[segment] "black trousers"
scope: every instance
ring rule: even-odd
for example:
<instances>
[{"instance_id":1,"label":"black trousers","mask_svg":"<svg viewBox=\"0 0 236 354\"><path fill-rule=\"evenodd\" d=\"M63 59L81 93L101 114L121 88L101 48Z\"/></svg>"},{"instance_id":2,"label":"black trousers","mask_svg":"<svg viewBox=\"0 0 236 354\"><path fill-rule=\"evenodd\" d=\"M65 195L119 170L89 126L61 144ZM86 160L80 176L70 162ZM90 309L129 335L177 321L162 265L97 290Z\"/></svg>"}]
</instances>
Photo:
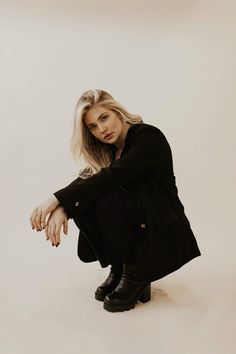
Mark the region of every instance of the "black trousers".
<instances>
[{"instance_id":1,"label":"black trousers","mask_svg":"<svg viewBox=\"0 0 236 354\"><path fill-rule=\"evenodd\" d=\"M134 253L135 243L140 234L140 223L141 221L140 210L134 195L122 188L118 188L104 194L99 198L88 208L80 215L73 220L92 246L102 267L106 267L110 264L123 263L127 261L134 261Z\"/></svg>"}]
</instances>

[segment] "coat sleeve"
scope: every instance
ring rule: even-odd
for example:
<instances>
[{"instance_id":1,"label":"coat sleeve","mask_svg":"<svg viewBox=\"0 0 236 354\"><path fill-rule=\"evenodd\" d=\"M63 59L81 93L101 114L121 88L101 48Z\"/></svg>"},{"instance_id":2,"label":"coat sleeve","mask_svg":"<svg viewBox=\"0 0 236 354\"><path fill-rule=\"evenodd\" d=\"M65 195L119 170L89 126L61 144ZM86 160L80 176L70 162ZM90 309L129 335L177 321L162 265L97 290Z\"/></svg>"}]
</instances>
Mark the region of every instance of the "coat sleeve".
<instances>
[{"instance_id":1,"label":"coat sleeve","mask_svg":"<svg viewBox=\"0 0 236 354\"><path fill-rule=\"evenodd\" d=\"M100 172L85 179L79 177L71 183L68 186L53 193L60 203L64 208L68 218L72 218L82 212L87 208L99 197L105 193L126 183L142 175L149 174L154 169L161 168L165 164L170 162L171 156L171 152L170 147L163 133L158 128L149 125L138 130L135 133L130 146L123 150L122 158L113 161L109 167L101 168Z\"/></svg>"}]
</instances>

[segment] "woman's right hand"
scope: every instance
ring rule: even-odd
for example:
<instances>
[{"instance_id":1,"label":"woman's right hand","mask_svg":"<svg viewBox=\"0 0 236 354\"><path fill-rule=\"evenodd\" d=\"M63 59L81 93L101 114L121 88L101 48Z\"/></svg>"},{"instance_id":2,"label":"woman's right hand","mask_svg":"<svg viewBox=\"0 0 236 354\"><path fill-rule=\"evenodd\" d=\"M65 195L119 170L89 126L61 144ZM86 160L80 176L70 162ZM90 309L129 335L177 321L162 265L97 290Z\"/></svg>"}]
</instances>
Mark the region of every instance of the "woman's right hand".
<instances>
[{"instance_id":1,"label":"woman's right hand","mask_svg":"<svg viewBox=\"0 0 236 354\"><path fill-rule=\"evenodd\" d=\"M45 229L46 239L51 241L52 242L52 246L56 245L57 247L60 243L60 234L62 226L63 226L63 231L66 236L68 232L68 221L67 216L63 208L64 207L59 206L54 210L52 211L48 219L47 224Z\"/></svg>"}]
</instances>

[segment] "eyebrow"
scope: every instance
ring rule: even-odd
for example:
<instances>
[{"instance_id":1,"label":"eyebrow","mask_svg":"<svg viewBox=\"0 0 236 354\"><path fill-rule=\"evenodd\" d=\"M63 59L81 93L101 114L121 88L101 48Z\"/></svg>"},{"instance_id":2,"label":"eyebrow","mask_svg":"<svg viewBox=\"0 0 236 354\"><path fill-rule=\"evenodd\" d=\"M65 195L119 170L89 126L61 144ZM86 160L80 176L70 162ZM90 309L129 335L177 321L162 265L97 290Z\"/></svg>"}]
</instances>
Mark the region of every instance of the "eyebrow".
<instances>
[{"instance_id":1,"label":"eyebrow","mask_svg":"<svg viewBox=\"0 0 236 354\"><path fill-rule=\"evenodd\" d=\"M104 112L100 114L98 118L99 121L103 116L107 114L108 113ZM91 127L89 126L94 125L94 123L90 123L86 126Z\"/></svg>"}]
</instances>

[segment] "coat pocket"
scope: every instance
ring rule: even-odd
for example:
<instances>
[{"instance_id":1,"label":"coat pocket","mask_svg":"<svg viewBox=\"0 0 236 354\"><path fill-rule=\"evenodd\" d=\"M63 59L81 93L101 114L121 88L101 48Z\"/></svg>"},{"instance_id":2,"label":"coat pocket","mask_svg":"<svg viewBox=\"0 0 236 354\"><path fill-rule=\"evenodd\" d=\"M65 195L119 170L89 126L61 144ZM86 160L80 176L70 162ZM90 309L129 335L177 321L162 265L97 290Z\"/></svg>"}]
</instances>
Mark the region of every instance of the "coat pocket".
<instances>
[{"instance_id":1,"label":"coat pocket","mask_svg":"<svg viewBox=\"0 0 236 354\"><path fill-rule=\"evenodd\" d=\"M153 221L161 228L163 228L179 220L180 220L180 216L178 212L173 208L170 202L166 197L164 193L159 189L159 190L156 189L153 197L150 201L150 213L152 216Z\"/></svg>"},{"instance_id":2,"label":"coat pocket","mask_svg":"<svg viewBox=\"0 0 236 354\"><path fill-rule=\"evenodd\" d=\"M167 227L169 225L179 220L179 215L171 208L165 208L165 213L163 210L160 212L156 214L152 214L153 222L154 222L161 228Z\"/></svg>"},{"instance_id":3,"label":"coat pocket","mask_svg":"<svg viewBox=\"0 0 236 354\"><path fill-rule=\"evenodd\" d=\"M151 183L151 180L148 185L142 182L144 181L136 181L136 184L130 184L119 188L126 191L133 195L139 207L140 213L140 225L153 223L159 227L159 228L163 228L173 223L180 219L179 213L173 208L165 193L162 190L156 183Z\"/></svg>"}]
</instances>

